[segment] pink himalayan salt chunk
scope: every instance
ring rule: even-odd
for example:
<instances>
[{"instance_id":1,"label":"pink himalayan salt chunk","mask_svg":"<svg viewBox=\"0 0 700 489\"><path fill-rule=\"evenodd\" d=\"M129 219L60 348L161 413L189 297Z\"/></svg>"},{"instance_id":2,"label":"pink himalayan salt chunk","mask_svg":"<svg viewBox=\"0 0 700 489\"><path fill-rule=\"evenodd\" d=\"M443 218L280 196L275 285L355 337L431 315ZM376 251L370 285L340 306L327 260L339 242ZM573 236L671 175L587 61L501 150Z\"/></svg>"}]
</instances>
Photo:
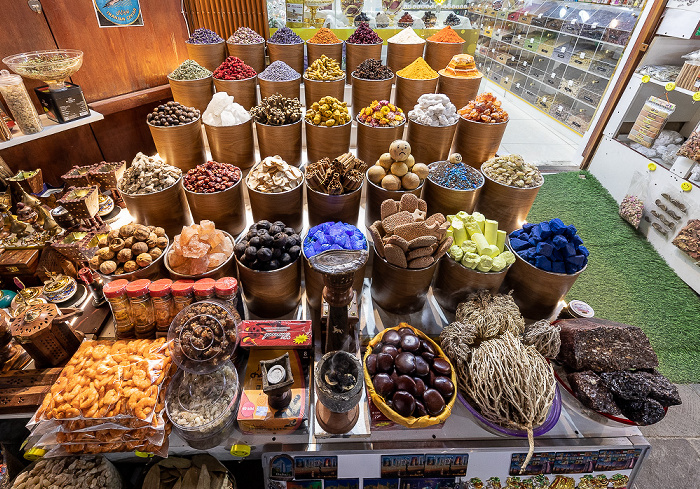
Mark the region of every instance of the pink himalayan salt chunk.
<instances>
[{"instance_id":1,"label":"pink himalayan salt chunk","mask_svg":"<svg viewBox=\"0 0 700 489\"><path fill-rule=\"evenodd\" d=\"M196 229L194 225L192 226L183 227L182 232L180 236L180 242L182 246L187 245L192 238L198 234Z\"/></svg>"},{"instance_id":2,"label":"pink himalayan salt chunk","mask_svg":"<svg viewBox=\"0 0 700 489\"><path fill-rule=\"evenodd\" d=\"M177 267L173 267L174 271L181 274L186 275L197 275L206 272L209 259L205 256L202 257L186 259L184 263Z\"/></svg>"},{"instance_id":3,"label":"pink himalayan salt chunk","mask_svg":"<svg viewBox=\"0 0 700 489\"><path fill-rule=\"evenodd\" d=\"M211 269L215 268L221 265L225 262L228 257L225 254L221 253L213 253L209 255L209 257L208 268Z\"/></svg>"},{"instance_id":4,"label":"pink himalayan salt chunk","mask_svg":"<svg viewBox=\"0 0 700 489\"><path fill-rule=\"evenodd\" d=\"M210 249L210 247L208 244L201 242L197 236L193 236L186 245L182 245L182 253L184 257L189 258L200 258L206 256Z\"/></svg>"},{"instance_id":5,"label":"pink himalayan salt chunk","mask_svg":"<svg viewBox=\"0 0 700 489\"><path fill-rule=\"evenodd\" d=\"M186 262L186 258L179 253L175 252L176 251L171 251L168 256L168 264L174 269L181 266Z\"/></svg>"},{"instance_id":6,"label":"pink himalayan salt chunk","mask_svg":"<svg viewBox=\"0 0 700 489\"><path fill-rule=\"evenodd\" d=\"M201 229L199 233L200 235L200 240L204 242L209 242L215 233L221 233L221 231L215 231L215 226L214 222L207 220L202 220L200 223L200 227ZM213 243L211 247L214 247Z\"/></svg>"}]
</instances>

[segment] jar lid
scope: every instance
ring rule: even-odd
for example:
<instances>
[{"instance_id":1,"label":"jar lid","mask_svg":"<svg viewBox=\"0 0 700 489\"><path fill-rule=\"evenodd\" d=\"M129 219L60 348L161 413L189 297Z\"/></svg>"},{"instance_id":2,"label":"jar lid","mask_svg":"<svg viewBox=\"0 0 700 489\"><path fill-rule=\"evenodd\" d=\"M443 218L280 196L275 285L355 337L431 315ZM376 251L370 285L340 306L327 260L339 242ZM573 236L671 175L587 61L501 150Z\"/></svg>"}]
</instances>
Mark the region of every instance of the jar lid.
<instances>
[{"instance_id":1,"label":"jar lid","mask_svg":"<svg viewBox=\"0 0 700 489\"><path fill-rule=\"evenodd\" d=\"M103 293L106 298L115 298L120 296L124 294L127 286L129 284L128 280L124 279L119 279L108 283L104 285L103 289Z\"/></svg>"},{"instance_id":2,"label":"jar lid","mask_svg":"<svg viewBox=\"0 0 700 489\"><path fill-rule=\"evenodd\" d=\"M203 279L197 282L193 285L194 295L209 295L213 294L215 287L216 281L213 279ZM211 280L211 282L202 282L202 280Z\"/></svg>"},{"instance_id":3,"label":"jar lid","mask_svg":"<svg viewBox=\"0 0 700 489\"><path fill-rule=\"evenodd\" d=\"M571 300L568 305L569 310L574 317L583 318L589 318L594 317L594 311L592 307L586 303L582 301L578 300Z\"/></svg>"},{"instance_id":4,"label":"jar lid","mask_svg":"<svg viewBox=\"0 0 700 489\"><path fill-rule=\"evenodd\" d=\"M209 284L209 283L213 284L217 281L215 279L211 278L203 278L196 281L195 284Z\"/></svg>"},{"instance_id":5,"label":"jar lid","mask_svg":"<svg viewBox=\"0 0 700 489\"><path fill-rule=\"evenodd\" d=\"M148 287L151 282L147 279L140 279L135 281L130 282L126 287L126 292L129 297L138 297L143 295L148 294Z\"/></svg>"},{"instance_id":6,"label":"jar lid","mask_svg":"<svg viewBox=\"0 0 700 489\"><path fill-rule=\"evenodd\" d=\"M218 295L229 295L236 294L238 289L238 283L236 279L232 277L225 277L216 281L215 288L215 293Z\"/></svg>"},{"instance_id":7,"label":"jar lid","mask_svg":"<svg viewBox=\"0 0 700 489\"><path fill-rule=\"evenodd\" d=\"M12 74L7 70L0 70L0 85L5 86L23 84L22 78L20 75Z\"/></svg>"},{"instance_id":8,"label":"jar lid","mask_svg":"<svg viewBox=\"0 0 700 489\"><path fill-rule=\"evenodd\" d=\"M148 288L149 292L152 297L162 297L166 296L171 293L171 288L173 281L169 279L161 279L151 283Z\"/></svg>"},{"instance_id":9,"label":"jar lid","mask_svg":"<svg viewBox=\"0 0 700 489\"><path fill-rule=\"evenodd\" d=\"M193 280L178 280L173 283L171 287L171 291L174 296L186 296L191 294L193 290L193 286L194 282Z\"/></svg>"}]
</instances>

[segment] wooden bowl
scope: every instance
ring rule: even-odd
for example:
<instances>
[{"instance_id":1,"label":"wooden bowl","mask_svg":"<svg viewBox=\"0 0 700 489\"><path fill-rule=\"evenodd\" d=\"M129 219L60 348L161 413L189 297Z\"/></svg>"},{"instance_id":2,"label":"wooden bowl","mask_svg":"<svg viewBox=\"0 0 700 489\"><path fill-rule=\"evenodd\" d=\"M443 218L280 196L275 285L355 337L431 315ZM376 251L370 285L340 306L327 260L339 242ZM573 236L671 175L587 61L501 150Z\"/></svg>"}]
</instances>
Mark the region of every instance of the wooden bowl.
<instances>
[{"instance_id":1,"label":"wooden bowl","mask_svg":"<svg viewBox=\"0 0 700 489\"><path fill-rule=\"evenodd\" d=\"M258 104L257 95L257 75L246 79L238 80L224 80L213 78L215 89L216 87L216 92L225 92L234 97L234 102L238 103L243 106L246 110L250 110L254 106Z\"/></svg>"},{"instance_id":2,"label":"wooden bowl","mask_svg":"<svg viewBox=\"0 0 700 489\"><path fill-rule=\"evenodd\" d=\"M468 104L467 103L476 98L482 78L482 77L468 79L448 76L443 74L444 69L439 72L439 79L436 93L446 94L451 101L459 110Z\"/></svg>"},{"instance_id":3,"label":"wooden bowl","mask_svg":"<svg viewBox=\"0 0 700 489\"><path fill-rule=\"evenodd\" d=\"M300 74L304 72L304 43L290 44L279 44L268 41L267 44L267 51L271 63L275 61L283 61Z\"/></svg>"},{"instance_id":4,"label":"wooden bowl","mask_svg":"<svg viewBox=\"0 0 700 489\"><path fill-rule=\"evenodd\" d=\"M423 163L428 164L439 161L443 161L448 159L450 150L455 134L457 123L447 126L431 126L415 122L409 119L406 134L406 139L411 147L411 155L413 155L416 163Z\"/></svg>"},{"instance_id":5,"label":"wooden bowl","mask_svg":"<svg viewBox=\"0 0 700 489\"><path fill-rule=\"evenodd\" d=\"M350 140L352 123L350 121L343 125L330 127L321 125L315 125L308 123L305 119L304 124L306 136L306 144L307 158L309 162L315 162L324 157L328 157L332 160L338 156L348 152L350 148Z\"/></svg>"},{"instance_id":6,"label":"wooden bowl","mask_svg":"<svg viewBox=\"0 0 700 489\"><path fill-rule=\"evenodd\" d=\"M229 56L234 56L244 61L244 63L253 68L258 74L265 69L265 41L254 44L237 44L226 42L228 50Z\"/></svg>"},{"instance_id":7,"label":"wooden bowl","mask_svg":"<svg viewBox=\"0 0 700 489\"><path fill-rule=\"evenodd\" d=\"M166 163L179 168L185 172L207 161L202 132L201 116L198 119L192 122L175 126L157 126L147 123L151 133L156 149L160 156Z\"/></svg>"},{"instance_id":8,"label":"wooden bowl","mask_svg":"<svg viewBox=\"0 0 700 489\"><path fill-rule=\"evenodd\" d=\"M255 123L260 156L261 160L268 156L278 155L290 165L300 166L302 161L302 130L303 118L295 123L279 126L275 126L259 123Z\"/></svg>"},{"instance_id":9,"label":"wooden bowl","mask_svg":"<svg viewBox=\"0 0 700 489\"><path fill-rule=\"evenodd\" d=\"M305 92L305 106L308 110L314 102L318 102L322 98L326 96L330 96L335 98L342 102L344 100L345 82L345 75L339 79L330 81L310 80L305 76L303 77Z\"/></svg>"},{"instance_id":10,"label":"wooden bowl","mask_svg":"<svg viewBox=\"0 0 700 489\"><path fill-rule=\"evenodd\" d=\"M438 77L425 80L416 80L405 78L399 75L396 75L395 105L401 108L406 115L416 104L419 97L424 94L431 94L436 92Z\"/></svg>"},{"instance_id":11,"label":"wooden bowl","mask_svg":"<svg viewBox=\"0 0 700 489\"><path fill-rule=\"evenodd\" d=\"M277 93L287 98L300 98L300 85L301 77L297 79L286 81L269 81L258 77L258 82L260 89L260 94L261 100Z\"/></svg>"},{"instance_id":12,"label":"wooden bowl","mask_svg":"<svg viewBox=\"0 0 700 489\"><path fill-rule=\"evenodd\" d=\"M425 61L436 71L446 68L451 61L452 57L463 52L465 42L455 43L437 42L426 40L425 53Z\"/></svg>"},{"instance_id":13,"label":"wooden bowl","mask_svg":"<svg viewBox=\"0 0 700 489\"><path fill-rule=\"evenodd\" d=\"M122 190L122 196L129 212L136 222L146 225L162 226L170 237L180 233L183 227L193 223L181 176L175 184L161 191L149 194L128 194Z\"/></svg>"},{"instance_id":14,"label":"wooden bowl","mask_svg":"<svg viewBox=\"0 0 700 489\"><path fill-rule=\"evenodd\" d=\"M452 152L456 152L462 154L463 162L478 169L487 160L494 157L497 153L508 122L496 123L484 123L476 122L460 117L453 143Z\"/></svg>"},{"instance_id":15,"label":"wooden bowl","mask_svg":"<svg viewBox=\"0 0 700 489\"><path fill-rule=\"evenodd\" d=\"M425 45L425 43L413 44L399 44L391 42L387 42L387 65L394 73L410 64L418 58L423 56Z\"/></svg>"},{"instance_id":16,"label":"wooden bowl","mask_svg":"<svg viewBox=\"0 0 700 489\"><path fill-rule=\"evenodd\" d=\"M412 193L418 197L420 197L424 182L421 182L418 188L411 190L405 190L393 191L387 190L375 184L366 178L367 187L366 200L366 207L365 211L366 219L365 224L368 229L375 221L380 220L381 214L381 203L387 199L391 199L399 201L404 194L408 193ZM431 215L434 212L428 207L428 211Z\"/></svg>"},{"instance_id":17,"label":"wooden bowl","mask_svg":"<svg viewBox=\"0 0 700 489\"><path fill-rule=\"evenodd\" d=\"M303 191L304 185L303 181L296 187L288 191L277 193L266 193L251 189L247 184L247 177L246 182L253 220L255 222L265 219L271 222L278 221L284 222L286 226L292 227L295 231L300 232L303 224Z\"/></svg>"},{"instance_id":18,"label":"wooden bowl","mask_svg":"<svg viewBox=\"0 0 700 489\"><path fill-rule=\"evenodd\" d=\"M166 255L165 256L164 264L171 280L199 280L203 278L208 278L217 279L228 276L232 276L236 272L236 268L234 264L235 254L232 252L231 256L223 263L219 266L202 274L194 275L187 275L176 272L169 266L169 253L172 248L168 248L167 252L160 256ZM228 233L222 230L223 233L230 239L232 243L235 243L234 238Z\"/></svg>"},{"instance_id":19,"label":"wooden bowl","mask_svg":"<svg viewBox=\"0 0 700 489\"><path fill-rule=\"evenodd\" d=\"M372 44L358 44L346 42L346 78L351 85L354 81L351 77L351 75L362 62L371 58L381 61L382 43Z\"/></svg>"},{"instance_id":20,"label":"wooden bowl","mask_svg":"<svg viewBox=\"0 0 700 489\"><path fill-rule=\"evenodd\" d=\"M252 167L255 163L255 147L253 133L253 122L251 118L246 122L231 126L216 126L204 125L213 161L233 164L243 170Z\"/></svg>"},{"instance_id":21,"label":"wooden bowl","mask_svg":"<svg viewBox=\"0 0 700 489\"><path fill-rule=\"evenodd\" d=\"M403 269L390 264L376 253L373 246L374 253L371 277L371 296L378 306L387 311L397 314L409 314L421 310L426 302L428 292L436 269L437 263L421 269Z\"/></svg>"},{"instance_id":22,"label":"wooden bowl","mask_svg":"<svg viewBox=\"0 0 700 489\"><path fill-rule=\"evenodd\" d=\"M357 78L353 72L350 77L352 81L352 104L351 106L353 119L355 119L361 109L367 107L375 100L379 101L384 100L390 101L393 81L394 77L384 80L368 80Z\"/></svg>"},{"instance_id":23,"label":"wooden bowl","mask_svg":"<svg viewBox=\"0 0 700 489\"><path fill-rule=\"evenodd\" d=\"M215 224L216 228L226 232L233 236L237 236L246 228L246 210L241 179L235 184L226 190L210 193L201 193L189 191L185 187L185 192L193 221L198 223L203 220L212 220Z\"/></svg>"},{"instance_id":24,"label":"wooden bowl","mask_svg":"<svg viewBox=\"0 0 700 489\"><path fill-rule=\"evenodd\" d=\"M171 88L173 100L187 107L193 107L197 109L202 113L205 111L213 95L213 79L211 75L209 77L193 80L175 80L168 76L168 81Z\"/></svg>"},{"instance_id":25,"label":"wooden bowl","mask_svg":"<svg viewBox=\"0 0 700 489\"><path fill-rule=\"evenodd\" d=\"M444 216L451 215L455 215L461 211L472 213L478 201L484 185L484 179L476 188L466 190L449 188L439 185L432 180L429 175L425 180L422 198L425 200L430 214L441 212ZM433 167L439 162L436 162L429 167Z\"/></svg>"},{"instance_id":26,"label":"wooden bowl","mask_svg":"<svg viewBox=\"0 0 700 489\"><path fill-rule=\"evenodd\" d=\"M242 288L244 301L249 311L257 316L264 318L276 318L291 312L298 304L301 298L301 255L296 261L282 268L272 271L256 271L245 266L236 258L236 264L238 271L238 277Z\"/></svg>"},{"instance_id":27,"label":"wooden bowl","mask_svg":"<svg viewBox=\"0 0 700 489\"><path fill-rule=\"evenodd\" d=\"M309 226L312 227L325 222L334 221L341 221L348 224L357 225L364 181L359 188L351 192L339 195L330 195L315 190L309 186L307 180L306 185L306 194L308 213Z\"/></svg>"},{"instance_id":28,"label":"wooden bowl","mask_svg":"<svg viewBox=\"0 0 700 489\"><path fill-rule=\"evenodd\" d=\"M405 123L395 127L373 127L360 122L355 118L357 122L357 157L371 166L374 164L384 152L388 152L390 144L395 140L402 139L404 130Z\"/></svg>"},{"instance_id":29,"label":"wooden bowl","mask_svg":"<svg viewBox=\"0 0 700 489\"><path fill-rule=\"evenodd\" d=\"M212 72L216 70L226 58L226 45L224 40L211 44L197 44L185 42L189 58L195 61L200 65Z\"/></svg>"},{"instance_id":30,"label":"wooden bowl","mask_svg":"<svg viewBox=\"0 0 700 489\"><path fill-rule=\"evenodd\" d=\"M440 306L451 313L455 313L459 303L463 302L468 295L479 290L487 290L493 294L498 293L510 266L499 272L481 272L464 266L445 254L439 261L433 284L433 294Z\"/></svg>"},{"instance_id":31,"label":"wooden bowl","mask_svg":"<svg viewBox=\"0 0 700 489\"><path fill-rule=\"evenodd\" d=\"M160 256L151 262L151 264L146 267L140 268L133 272L116 275L114 274L107 275L97 271L105 283L123 279L130 281L142 279L155 280L163 277L166 271L164 263L166 254L170 247L171 241L166 233L166 238L168 238L168 245L162 252Z\"/></svg>"},{"instance_id":32,"label":"wooden bowl","mask_svg":"<svg viewBox=\"0 0 700 489\"><path fill-rule=\"evenodd\" d=\"M307 49L307 61L309 66L317 59L324 55L335 60L340 64L342 64L342 59L343 41L331 44L319 44L308 42L306 43Z\"/></svg>"}]
</instances>

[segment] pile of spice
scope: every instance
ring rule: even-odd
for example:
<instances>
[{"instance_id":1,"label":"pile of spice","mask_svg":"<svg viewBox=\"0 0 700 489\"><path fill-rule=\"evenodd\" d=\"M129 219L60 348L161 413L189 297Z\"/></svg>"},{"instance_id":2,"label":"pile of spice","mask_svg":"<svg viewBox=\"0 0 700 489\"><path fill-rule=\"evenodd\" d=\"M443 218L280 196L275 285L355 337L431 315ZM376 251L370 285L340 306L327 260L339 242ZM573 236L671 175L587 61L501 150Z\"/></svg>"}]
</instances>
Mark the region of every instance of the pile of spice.
<instances>
[{"instance_id":1,"label":"pile of spice","mask_svg":"<svg viewBox=\"0 0 700 489\"><path fill-rule=\"evenodd\" d=\"M432 79L438 77L438 73L430 67L430 66L422 57L418 57L415 61L397 72L397 75L408 79L419 80Z\"/></svg>"},{"instance_id":2,"label":"pile of spice","mask_svg":"<svg viewBox=\"0 0 700 489\"><path fill-rule=\"evenodd\" d=\"M149 157L140 152L135 157L130 167L125 171L123 176L118 183L118 189L123 192L130 195L157 193L175 184L182 174L182 171L178 168L167 164L160 159L155 157Z\"/></svg>"},{"instance_id":3,"label":"pile of spice","mask_svg":"<svg viewBox=\"0 0 700 489\"><path fill-rule=\"evenodd\" d=\"M498 229L498 221L487 219L481 214L477 212L471 214L461 211L455 216L451 216L447 219L451 224L447 232L454 240L449 252L449 256L467 268L475 269L481 272L500 272L515 262L515 255L505 247L506 232ZM471 169L477 173L477 170Z\"/></svg>"},{"instance_id":4,"label":"pile of spice","mask_svg":"<svg viewBox=\"0 0 700 489\"><path fill-rule=\"evenodd\" d=\"M394 191L401 190L413 190L419 187L423 181L429 175L429 168L423 163L416 163L415 159L411 153L411 148L409 142L402 140L396 140L391 143L388 153L382 154L375 164L368 169L367 174L367 178L373 183L385 189Z\"/></svg>"},{"instance_id":5,"label":"pile of spice","mask_svg":"<svg viewBox=\"0 0 700 489\"><path fill-rule=\"evenodd\" d=\"M198 224L183 227L181 234L175 236L172 246L167 255L168 264L174 272L185 275L199 275L220 266L227 261L233 252L233 241L223 231L215 229L215 222L203 220Z\"/></svg>"},{"instance_id":6,"label":"pile of spice","mask_svg":"<svg viewBox=\"0 0 700 489\"><path fill-rule=\"evenodd\" d=\"M201 164L194 168L189 170L183 179L185 188L190 191L198 193L212 193L222 191L235 185L241 179L241 170L232 164L209 161L207 163Z\"/></svg>"},{"instance_id":7,"label":"pile of spice","mask_svg":"<svg viewBox=\"0 0 700 489\"><path fill-rule=\"evenodd\" d=\"M479 78L483 75L477 70L473 56L466 54L457 54L452 58L447 67L439 71L440 75L458 78Z\"/></svg>"},{"instance_id":8,"label":"pile of spice","mask_svg":"<svg viewBox=\"0 0 700 489\"><path fill-rule=\"evenodd\" d=\"M264 38L257 33L253 30L247 27L240 27L228 38L227 42L233 44L258 44L264 42Z\"/></svg>"},{"instance_id":9,"label":"pile of spice","mask_svg":"<svg viewBox=\"0 0 700 489\"><path fill-rule=\"evenodd\" d=\"M283 61L278 60L273 62L263 71L259 74L257 78L268 81L291 81L300 78L301 75Z\"/></svg>"},{"instance_id":10,"label":"pile of spice","mask_svg":"<svg viewBox=\"0 0 700 489\"><path fill-rule=\"evenodd\" d=\"M275 94L265 98L259 104L250 110L250 114L257 123L272 125L284 125L296 123L302 118L301 105L298 98L286 98L279 94Z\"/></svg>"},{"instance_id":11,"label":"pile of spice","mask_svg":"<svg viewBox=\"0 0 700 489\"><path fill-rule=\"evenodd\" d=\"M247 177L246 183L250 189L265 193L278 193L287 191L295 188L303 182L303 175L300 169L285 162L281 157L276 155L267 157L263 160L251 170Z\"/></svg>"},{"instance_id":12,"label":"pile of spice","mask_svg":"<svg viewBox=\"0 0 700 489\"><path fill-rule=\"evenodd\" d=\"M288 227L281 221L270 222L266 220L262 220L250 226L248 233L236 244L235 252L240 264L254 270L267 271L276 270L292 263L297 260L301 253L301 238L292 228Z\"/></svg>"},{"instance_id":13,"label":"pile of spice","mask_svg":"<svg viewBox=\"0 0 700 489\"><path fill-rule=\"evenodd\" d=\"M325 81L331 81L343 78L345 74L340 65L335 59L330 58L323 54L320 58L316 59L305 71L305 77L310 80Z\"/></svg>"},{"instance_id":14,"label":"pile of spice","mask_svg":"<svg viewBox=\"0 0 700 489\"><path fill-rule=\"evenodd\" d=\"M355 70L354 74L358 79L373 80L386 80L394 77L393 71L387 66L382 64L380 60L369 58L360 63Z\"/></svg>"},{"instance_id":15,"label":"pile of spice","mask_svg":"<svg viewBox=\"0 0 700 489\"><path fill-rule=\"evenodd\" d=\"M460 37L452 27L448 25L441 30L426 39L433 42L452 43L461 43L465 42L463 38Z\"/></svg>"},{"instance_id":16,"label":"pile of spice","mask_svg":"<svg viewBox=\"0 0 700 489\"><path fill-rule=\"evenodd\" d=\"M531 188L540 186L543 182L543 176L537 167L530 163L525 162L521 155L512 154L511 155L499 156L493 158L485 162L481 168L484 174L491 179L503 185L524 188Z\"/></svg>"},{"instance_id":17,"label":"pile of spice","mask_svg":"<svg viewBox=\"0 0 700 489\"><path fill-rule=\"evenodd\" d=\"M347 40L346 43L357 44L378 44L384 42L369 26L367 22L361 22L357 28L353 33Z\"/></svg>"},{"instance_id":18,"label":"pile of spice","mask_svg":"<svg viewBox=\"0 0 700 489\"><path fill-rule=\"evenodd\" d=\"M501 101L498 101L494 95L488 91L477 96L475 100L470 101L466 106L458 110L458 114L462 116L463 118L477 122L490 123L499 123L508 121L508 114L505 110L501 108Z\"/></svg>"},{"instance_id":19,"label":"pile of spice","mask_svg":"<svg viewBox=\"0 0 700 489\"><path fill-rule=\"evenodd\" d=\"M462 190L469 190L480 187L484 182L484 178L478 170L461 162L440 161L430 164L430 172L428 177L430 181L438 185L446 188Z\"/></svg>"},{"instance_id":20,"label":"pile of spice","mask_svg":"<svg viewBox=\"0 0 700 489\"><path fill-rule=\"evenodd\" d=\"M444 21L444 24L450 26L456 26L462 23L460 19L457 15L452 12L450 12L448 16Z\"/></svg>"},{"instance_id":21,"label":"pile of spice","mask_svg":"<svg viewBox=\"0 0 700 489\"><path fill-rule=\"evenodd\" d=\"M186 107L174 101L170 101L165 104L160 105L147 115L147 122L152 125L157 126L176 126L190 123L197 120L200 116L200 111L192 107Z\"/></svg>"},{"instance_id":22,"label":"pile of spice","mask_svg":"<svg viewBox=\"0 0 700 489\"><path fill-rule=\"evenodd\" d=\"M343 42L328 28L322 27L316 32L312 38L308 40L308 43L319 44L335 44Z\"/></svg>"},{"instance_id":23,"label":"pile of spice","mask_svg":"<svg viewBox=\"0 0 700 489\"><path fill-rule=\"evenodd\" d=\"M408 114L409 119L414 122L425 125L434 126L449 126L457 123L459 118L456 108L445 94L423 94L418 98L418 102Z\"/></svg>"},{"instance_id":24,"label":"pile of spice","mask_svg":"<svg viewBox=\"0 0 700 489\"><path fill-rule=\"evenodd\" d=\"M202 119L203 123L212 126L231 126L241 124L250 120L251 116L240 104L234 102L234 97L225 92L217 92L212 98L206 109L202 115Z\"/></svg>"},{"instance_id":25,"label":"pile of spice","mask_svg":"<svg viewBox=\"0 0 700 489\"><path fill-rule=\"evenodd\" d=\"M426 11L424 15L421 18L422 22L423 21L426 28L432 28L436 25L437 21L437 17L433 12L427 11Z\"/></svg>"},{"instance_id":26,"label":"pile of spice","mask_svg":"<svg viewBox=\"0 0 700 489\"><path fill-rule=\"evenodd\" d=\"M339 222L326 222L311 228L303 243L303 248L306 258L310 258L322 252L332 249L359 250L367 249L367 242L365 237L359 229L352 225Z\"/></svg>"},{"instance_id":27,"label":"pile of spice","mask_svg":"<svg viewBox=\"0 0 700 489\"><path fill-rule=\"evenodd\" d=\"M375 17L376 24L377 28L384 28L388 27L390 20L387 14L383 12L378 12Z\"/></svg>"},{"instance_id":28,"label":"pile of spice","mask_svg":"<svg viewBox=\"0 0 700 489\"><path fill-rule=\"evenodd\" d=\"M358 121L367 125L374 127L395 127L404 124L406 120L405 114L402 109L390 103L386 100L379 101L375 100L369 106L362 109L357 117Z\"/></svg>"},{"instance_id":29,"label":"pile of spice","mask_svg":"<svg viewBox=\"0 0 700 489\"><path fill-rule=\"evenodd\" d=\"M230 56L213 72L213 78L224 80L241 80L250 78L256 75L255 70L238 57Z\"/></svg>"},{"instance_id":30,"label":"pile of spice","mask_svg":"<svg viewBox=\"0 0 700 489\"><path fill-rule=\"evenodd\" d=\"M327 96L312 104L311 108L307 110L305 119L307 123L318 126L325 126L330 127L343 125L350 122L350 117L346 102L341 102L337 99L331 96Z\"/></svg>"},{"instance_id":31,"label":"pile of spice","mask_svg":"<svg viewBox=\"0 0 700 489\"><path fill-rule=\"evenodd\" d=\"M206 28L198 28L192 33L190 37L186 42L192 44L216 44L224 41L224 39L222 38L215 32Z\"/></svg>"},{"instance_id":32,"label":"pile of spice","mask_svg":"<svg viewBox=\"0 0 700 489\"><path fill-rule=\"evenodd\" d=\"M299 44L304 42L302 38L296 34L293 30L288 27L284 26L276 31L272 36L269 41L269 42L277 44Z\"/></svg>"},{"instance_id":33,"label":"pile of spice","mask_svg":"<svg viewBox=\"0 0 700 489\"><path fill-rule=\"evenodd\" d=\"M168 75L168 77L174 80L196 80L206 78L212 76L212 72L198 64L195 60L187 59L181 65Z\"/></svg>"},{"instance_id":34,"label":"pile of spice","mask_svg":"<svg viewBox=\"0 0 700 489\"><path fill-rule=\"evenodd\" d=\"M401 31L387 40L387 42L398 44L418 44L425 43L425 40L416 34L414 30L410 27L407 27Z\"/></svg>"},{"instance_id":35,"label":"pile of spice","mask_svg":"<svg viewBox=\"0 0 700 489\"><path fill-rule=\"evenodd\" d=\"M309 163L306 168L305 173L306 179L309 187L319 192L334 195L339 195L351 192L359 188L362 184L367 167L367 164L350 153L346 153L339 156L332 161L328 158L324 158L314 163Z\"/></svg>"},{"instance_id":36,"label":"pile of spice","mask_svg":"<svg viewBox=\"0 0 700 489\"><path fill-rule=\"evenodd\" d=\"M404 13L400 19L399 18L398 25L399 27L406 28L412 26L414 21L413 17L407 12L404 12Z\"/></svg>"}]
</instances>

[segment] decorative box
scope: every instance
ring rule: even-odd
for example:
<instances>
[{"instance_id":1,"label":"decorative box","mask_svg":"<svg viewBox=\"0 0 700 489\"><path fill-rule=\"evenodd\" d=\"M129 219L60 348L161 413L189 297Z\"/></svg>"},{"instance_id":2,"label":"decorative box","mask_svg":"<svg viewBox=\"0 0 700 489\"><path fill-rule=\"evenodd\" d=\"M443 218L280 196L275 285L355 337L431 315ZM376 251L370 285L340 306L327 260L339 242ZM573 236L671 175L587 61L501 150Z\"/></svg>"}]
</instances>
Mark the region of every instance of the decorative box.
<instances>
[{"instance_id":1,"label":"decorative box","mask_svg":"<svg viewBox=\"0 0 700 489\"><path fill-rule=\"evenodd\" d=\"M62 255L71 260L79 263L89 261L98 249L98 241L102 235L92 232L71 232L65 236L62 240L54 242L51 246Z\"/></svg>"},{"instance_id":2,"label":"decorative box","mask_svg":"<svg viewBox=\"0 0 700 489\"><path fill-rule=\"evenodd\" d=\"M90 176L95 184L99 185L102 189L112 189L117 188L117 183L122 177L126 169L126 161L108 163L103 161L95 166L90 172Z\"/></svg>"},{"instance_id":3,"label":"decorative box","mask_svg":"<svg viewBox=\"0 0 700 489\"><path fill-rule=\"evenodd\" d=\"M42 171L40 168L32 171L25 171L21 170L13 176L8 178L7 180L17 185L26 192L30 194L38 193L43 190L43 180Z\"/></svg>"},{"instance_id":4,"label":"decorative box","mask_svg":"<svg viewBox=\"0 0 700 489\"><path fill-rule=\"evenodd\" d=\"M99 194L97 186L79 187L73 189L56 201L77 219L89 219L95 216L99 210Z\"/></svg>"},{"instance_id":5,"label":"decorative box","mask_svg":"<svg viewBox=\"0 0 700 489\"><path fill-rule=\"evenodd\" d=\"M93 165L83 166L76 166L60 177L65 183L67 188L70 187L87 187L94 184L90 176L90 171L95 169L98 165L94 163Z\"/></svg>"}]
</instances>

